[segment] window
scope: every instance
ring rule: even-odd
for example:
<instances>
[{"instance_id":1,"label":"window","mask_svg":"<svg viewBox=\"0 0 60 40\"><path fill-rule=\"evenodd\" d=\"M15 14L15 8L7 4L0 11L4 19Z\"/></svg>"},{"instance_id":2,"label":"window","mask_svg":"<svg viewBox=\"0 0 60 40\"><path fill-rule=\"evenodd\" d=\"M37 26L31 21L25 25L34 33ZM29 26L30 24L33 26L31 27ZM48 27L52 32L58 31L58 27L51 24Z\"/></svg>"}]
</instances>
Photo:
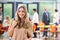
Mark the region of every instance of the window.
<instances>
[{"instance_id":1,"label":"window","mask_svg":"<svg viewBox=\"0 0 60 40\"><path fill-rule=\"evenodd\" d=\"M60 2L57 3L57 8L60 13Z\"/></svg>"},{"instance_id":2,"label":"window","mask_svg":"<svg viewBox=\"0 0 60 40\"><path fill-rule=\"evenodd\" d=\"M1 8L1 3L0 6Z\"/></svg>"},{"instance_id":3,"label":"window","mask_svg":"<svg viewBox=\"0 0 60 40\"><path fill-rule=\"evenodd\" d=\"M53 22L53 17L51 16L54 12L54 10L56 7L54 6L56 6L54 2L41 2L40 5L40 11L39 16L40 14L40 20L42 20L42 15L44 11L44 8L48 8L49 14L50 12L50 21Z\"/></svg>"},{"instance_id":4,"label":"window","mask_svg":"<svg viewBox=\"0 0 60 40\"><path fill-rule=\"evenodd\" d=\"M8 17L12 18L12 10L13 12L12 8L12 4L4 4L4 18L5 20L6 16L10 16Z\"/></svg>"},{"instance_id":5,"label":"window","mask_svg":"<svg viewBox=\"0 0 60 40\"><path fill-rule=\"evenodd\" d=\"M37 4L28 4L29 15L32 17L33 13L33 10L31 9L35 9L33 8L37 9Z\"/></svg>"}]
</instances>

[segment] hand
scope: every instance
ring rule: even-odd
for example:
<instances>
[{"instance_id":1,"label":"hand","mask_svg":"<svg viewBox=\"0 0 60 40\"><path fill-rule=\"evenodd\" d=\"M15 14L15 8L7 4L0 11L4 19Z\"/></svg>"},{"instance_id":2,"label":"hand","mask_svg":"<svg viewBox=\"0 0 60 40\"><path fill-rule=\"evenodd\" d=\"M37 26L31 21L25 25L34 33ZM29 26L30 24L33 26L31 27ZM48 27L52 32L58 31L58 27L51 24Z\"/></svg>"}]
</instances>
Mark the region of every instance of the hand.
<instances>
[{"instance_id":1,"label":"hand","mask_svg":"<svg viewBox=\"0 0 60 40\"><path fill-rule=\"evenodd\" d=\"M16 26L17 22L14 20L13 20L11 25L14 27Z\"/></svg>"}]
</instances>

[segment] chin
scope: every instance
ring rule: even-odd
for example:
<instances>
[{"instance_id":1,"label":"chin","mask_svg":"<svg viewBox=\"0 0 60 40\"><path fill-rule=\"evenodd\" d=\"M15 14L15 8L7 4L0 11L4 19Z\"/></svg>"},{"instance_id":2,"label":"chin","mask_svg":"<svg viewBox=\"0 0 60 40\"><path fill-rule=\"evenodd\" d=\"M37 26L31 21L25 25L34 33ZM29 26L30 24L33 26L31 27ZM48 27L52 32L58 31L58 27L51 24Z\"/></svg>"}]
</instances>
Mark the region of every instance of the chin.
<instances>
[{"instance_id":1,"label":"chin","mask_svg":"<svg viewBox=\"0 0 60 40\"><path fill-rule=\"evenodd\" d=\"M19 17L22 19L24 17Z\"/></svg>"}]
</instances>

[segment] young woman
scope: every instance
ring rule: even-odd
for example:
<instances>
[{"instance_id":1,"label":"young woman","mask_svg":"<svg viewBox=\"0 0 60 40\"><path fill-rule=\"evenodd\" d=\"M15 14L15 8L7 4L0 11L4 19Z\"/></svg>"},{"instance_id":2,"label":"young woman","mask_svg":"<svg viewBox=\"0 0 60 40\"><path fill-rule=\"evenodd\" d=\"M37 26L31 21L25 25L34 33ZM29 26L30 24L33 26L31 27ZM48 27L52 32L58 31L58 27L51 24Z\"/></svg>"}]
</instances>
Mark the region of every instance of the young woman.
<instances>
[{"instance_id":1,"label":"young woman","mask_svg":"<svg viewBox=\"0 0 60 40\"><path fill-rule=\"evenodd\" d=\"M25 7L26 6L19 6L16 13L17 13L17 18L15 20L13 19L10 25L10 27L8 31L8 35L12 37L12 39L10 40L32 40L32 26L31 22L30 22L28 17L27 16L27 11Z\"/></svg>"}]
</instances>

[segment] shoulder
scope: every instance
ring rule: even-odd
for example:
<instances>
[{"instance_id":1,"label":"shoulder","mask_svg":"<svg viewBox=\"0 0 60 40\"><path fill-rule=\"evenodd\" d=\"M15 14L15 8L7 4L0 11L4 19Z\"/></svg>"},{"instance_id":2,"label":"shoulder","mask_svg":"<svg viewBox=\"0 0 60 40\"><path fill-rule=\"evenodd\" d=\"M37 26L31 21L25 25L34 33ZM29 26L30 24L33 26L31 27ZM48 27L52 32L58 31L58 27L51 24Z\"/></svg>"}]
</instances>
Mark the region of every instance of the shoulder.
<instances>
[{"instance_id":1,"label":"shoulder","mask_svg":"<svg viewBox=\"0 0 60 40\"><path fill-rule=\"evenodd\" d=\"M3 20L6 21L6 19Z\"/></svg>"},{"instance_id":2,"label":"shoulder","mask_svg":"<svg viewBox=\"0 0 60 40\"><path fill-rule=\"evenodd\" d=\"M43 15L45 15L45 12L43 12Z\"/></svg>"},{"instance_id":3,"label":"shoulder","mask_svg":"<svg viewBox=\"0 0 60 40\"><path fill-rule=\"evenodd\" d=\"M13 17L11 20L12 21L16 21Z\"/></svg>"},{"instance_id":4,"label":"shoulder","mask_svg":"<svg viewBox=\"0 0 60 40\"><path fill-rule=\"evenodd\" d=\"M45 14L45 12L42 13Z\"/></svg>"},{"instance_id":5,"label":"shoulder","mask_svg":"<svg viewBox=\"0 0 60 40\"><path fill-rule=\"evenodd\" d=\"M31 21L27 21L27 25L30 27L32 27L32 22Z\"/></svg>"},{"instance_id":6,"label":"shoulder","mask_svg":"<svg viewBox=\"0 0 60 40\"><path fill-rule=\"evenodd\" d=\"M27 20L26 22L27 24L31 24L31 21Z\"/></svg>"}]
</instances>

